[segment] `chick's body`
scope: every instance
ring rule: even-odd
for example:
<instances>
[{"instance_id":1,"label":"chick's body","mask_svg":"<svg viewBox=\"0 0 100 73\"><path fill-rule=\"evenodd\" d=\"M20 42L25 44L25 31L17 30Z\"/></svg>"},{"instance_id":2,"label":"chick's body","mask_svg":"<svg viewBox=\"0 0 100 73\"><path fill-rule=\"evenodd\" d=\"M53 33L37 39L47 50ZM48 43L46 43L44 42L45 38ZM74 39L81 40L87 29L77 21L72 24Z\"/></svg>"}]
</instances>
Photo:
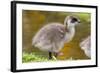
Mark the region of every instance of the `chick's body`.
<instances>
[{"instance_id":1,"label":"chick's body","mask_svg":"<svg viewBox=\"0 0 100 73\"><path fill-rule=\"evenodd\" d=\"M61 50L64 45L64 44L68 38L65 36L67 32L67 30L65 26L59 23L50 23L52 24L48 24L39 30L35 37L33 39L33 44L41 50L53 52L59 52ZM68 37L68 34L67 35Z\"/></svg>"}]
</instances>

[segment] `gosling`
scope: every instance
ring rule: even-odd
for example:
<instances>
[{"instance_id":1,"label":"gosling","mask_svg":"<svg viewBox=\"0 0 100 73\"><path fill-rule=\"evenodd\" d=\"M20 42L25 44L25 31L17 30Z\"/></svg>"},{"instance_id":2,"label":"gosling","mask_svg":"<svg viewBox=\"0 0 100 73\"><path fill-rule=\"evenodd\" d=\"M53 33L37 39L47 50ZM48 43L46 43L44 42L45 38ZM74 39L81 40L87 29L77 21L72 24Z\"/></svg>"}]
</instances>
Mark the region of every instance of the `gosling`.
<instances>
[{"instance_id":1,"label":"gosling","mask_svg":"<svg viewBox=\"0 0 100 73\"><path fill-rule=\"evenodd\" d=\"M70 41L71 41L75 34L75 26L80 23L80 21L77 17L73 16L67 16L65 19L64 24L56 23L51 23L47 24L39 30L33 38L32 41L32 45L38 48L42 51L47 51L49 56L49 59L52 59L53 57L52 55L53 53L56 58L62 48L64 47L64 44L69 42Z\"/></svg>"}]
</instances>

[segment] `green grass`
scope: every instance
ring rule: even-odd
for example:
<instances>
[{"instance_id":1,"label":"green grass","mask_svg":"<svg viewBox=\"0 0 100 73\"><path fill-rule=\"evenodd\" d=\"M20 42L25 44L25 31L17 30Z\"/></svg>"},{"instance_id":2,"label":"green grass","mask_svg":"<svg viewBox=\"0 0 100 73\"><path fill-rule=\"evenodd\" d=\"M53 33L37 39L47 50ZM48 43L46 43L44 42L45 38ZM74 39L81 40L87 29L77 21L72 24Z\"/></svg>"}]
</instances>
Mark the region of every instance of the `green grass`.
<instances>
[{"instance_id":1,"label":"green grass","mask_svg":"<svg viewBox=\"0 0 100 73\"><path fill-rule=\"evenodd\" d=\"M47 61L48 59L40 55L36 55L35 53L24 53L26 52L23 53L22 62L30 62L37 61L38 62L43 61Z\"/></svg>"},{"instance_id":2,"label":"green grass","mask_svg":"<svg viewBox=\"0 0 100 73\"><path fill-rule=\"evenodd\" d=\"M48 57L46 57L40 54L39 56L37 53L26 53L24 52L22 57L22 61L23 63L32 62L39 62L52 61L56 61L56 59L55 58L51 60L48 59Z\"/></svg>"}]
</instances>

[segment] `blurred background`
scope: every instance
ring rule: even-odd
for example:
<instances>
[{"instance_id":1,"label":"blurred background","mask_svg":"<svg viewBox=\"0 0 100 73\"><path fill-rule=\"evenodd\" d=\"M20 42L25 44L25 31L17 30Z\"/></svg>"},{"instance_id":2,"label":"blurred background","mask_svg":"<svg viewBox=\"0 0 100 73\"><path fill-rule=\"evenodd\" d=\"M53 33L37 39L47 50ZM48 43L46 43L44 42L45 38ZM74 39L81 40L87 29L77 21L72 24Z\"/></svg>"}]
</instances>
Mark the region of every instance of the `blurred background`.
<instances>
[{"instance_id":1,"label":"blurred background","mask_svg":"<svg viewBox=\"0 0 100 73\"><path fill-rule=\"evenodd\" d=\"M76 28L76 32L74 37L73 40L66 44L64 46L61 51L62 53L63 51L63 55L62 56L58 56L57 59L58 60L78 60L91 59L89 58L85 55L84 51L82 51L79 45L80 42L90 35L91 29L90 31L91 27L91 15L90 13L74 12L61 12L45 11L41 11L27 10L23 10L22 13L22 40L23 47L22 51L23 49L22 59L23 63L30 62L39 62L48 61L48 52L45 52L41 51L37 48L33 46L32 45L32 39L34 36L38 31L38 30L48 23L56 22L61 23L63 24L64 22L65 17L69 15L73 15L78 17L81 21L80 26L79 24Z\"/></svg>"}]
</instances>

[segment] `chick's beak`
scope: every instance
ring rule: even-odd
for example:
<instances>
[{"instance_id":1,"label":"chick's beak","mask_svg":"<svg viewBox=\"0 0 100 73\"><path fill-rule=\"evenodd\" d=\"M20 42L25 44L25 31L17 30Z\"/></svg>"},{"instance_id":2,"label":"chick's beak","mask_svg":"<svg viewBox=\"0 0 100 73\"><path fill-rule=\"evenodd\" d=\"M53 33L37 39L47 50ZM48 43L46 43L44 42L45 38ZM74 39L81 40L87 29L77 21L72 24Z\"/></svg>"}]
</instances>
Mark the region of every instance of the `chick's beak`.
<instances>
[{"instance_id":1,"label":"chick's beak","mask_svg":"<svg viewBox=\"0 0 100 73\"><path fill-rule=\"evenodd\" d=\"M81 22L80 19L78 22L77 20L77 25L79 26Z\"/></svg>"}]
</instances>

